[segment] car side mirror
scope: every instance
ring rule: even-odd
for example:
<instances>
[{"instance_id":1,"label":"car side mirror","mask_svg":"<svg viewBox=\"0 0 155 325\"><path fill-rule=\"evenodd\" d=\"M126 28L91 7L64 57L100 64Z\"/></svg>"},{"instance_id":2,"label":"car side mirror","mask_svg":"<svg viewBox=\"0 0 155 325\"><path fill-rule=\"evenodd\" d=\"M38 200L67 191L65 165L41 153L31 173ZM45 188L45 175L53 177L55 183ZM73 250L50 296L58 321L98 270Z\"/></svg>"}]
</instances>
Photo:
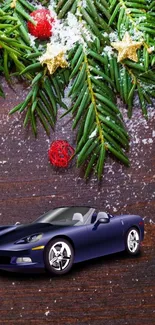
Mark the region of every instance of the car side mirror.
<instances>
[{"instance_id":1,"label":"car side mirror","mask_svg":"<svg viewBox=\"0 0 155 325\"><path fill-rule=\"evenodd\" d=\"M100 224L105 224L110 222L110 218L107 216L108 217L103 217L98 219L94 225L93 230L96 230Z\"/></svg>"},{"instance_id":2,"label":"car side mirror","mask_svg":"<svg viewBox=\"0 0 155 325\"><path fill-rule=\"evenodd\" d=\"M98 223L100 224L100 223L104 224L102 223L108 223L110 220L110 218L108 217L103 218L105 217L98 219Z\"/></svg>"}]
</instances>

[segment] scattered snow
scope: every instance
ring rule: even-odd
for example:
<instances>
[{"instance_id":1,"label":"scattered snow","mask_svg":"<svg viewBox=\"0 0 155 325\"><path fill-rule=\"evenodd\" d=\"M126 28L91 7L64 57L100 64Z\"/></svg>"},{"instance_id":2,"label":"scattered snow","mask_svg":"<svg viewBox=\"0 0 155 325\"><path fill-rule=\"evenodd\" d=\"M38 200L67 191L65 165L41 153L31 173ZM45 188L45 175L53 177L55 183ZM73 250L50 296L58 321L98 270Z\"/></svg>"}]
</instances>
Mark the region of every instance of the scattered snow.
<instances>
[{"instance_id":1,"label":"scattered snow","mask_svg":"<svg viewBox=\"0 0 155 325\"><path fill-rule=\"evenodd\" d=\"M131 28L130 34L133 41L138 41L143 42L144 41L144 37L143 32L140 31L135 28L132 30Z\"/></svg>"},{"instance_id":2,"label":"scattered snow","mask_svg":"<svg viewBox=\"0 0 155 325\"><path fill-rule=\"evenodd\" d=\"M94 76L94 79L103 79L103 77L98 75Z\"/></svg>"},{"instance_id":3,"label":"scattered snow","mask_svg":"<svg viewBox=\"0 0 155 325\"><path fill-rule=\"evenodd\" d=\"M142 143L147 144L149 144L153 143L153 139L151 138L147 139L142 139Z\"/></svg>"},{"instance_id":4,"label":"scattered snow","mask_svg":"<svg viewBox=\"0 0 155 325\"><path fill-rule=\"evenodd\" d=\"M103 35L105 38L109 37L109 34L106 32L104 32Z\"/></svg>"},{"instance_id":5,"label":"scattered snow","mask_svg":"<svg viewBox=\"0 0 155 325\"><path fill-rule=\"evenodd\" d=\"M50 0L50 2L49 9L53 11L54 11L56 6L57 2L56 0Z\"/></svg>"},{"instance_id":6,"label":"scattered snow","mask_svg":"<svg viewBox=\"0 0 155 325\"><path fill-rule=\"evenodd\" d=\"M45 312L45 316L47 316L51 313L50 312L49 310Z\"/></svg>"},{"instance_id":7,"label":"scattered snow","mask_svg":"<svg viewBox=\"0 0 155 325\"><path fill-rule=\"evenodd\" d=\"M97 133L97 127L91 134L89 137L89 139L96 137Z\"/></svg>"},{"instance_id":8,"label":"scattered snow","mask_svg":"<svg viewBox=\"0 0 155 325\"><path fill-rule=\"evenodd\" d=\"M46 60L52 59L57 56L62 52L64 53L65 51L65 47L60 44L48 43L47 46L47 51L40 57L39 58L40 63L44 62Z\"/></svg>"},{"instance_id":9,"label":"scattered snow","mask_svg":"<svg viewBox=\"0 0 155 325\"><path fill-rule=\"evenodd\" d=\"M113 32L112 31L109 35L110 42L113 42L118 41L118 37L119 39L117 31Z\"/></svg>"},{"instance_id":10,"label":"scattered snow","mask_svg":"<svg viewBox=\"0 0 155 325\"><path fill-rule=\"evenodd\" d=\"M114 49L110 46L105 46L103 50L103 53L102 54L106 53L109 57L114 54Z\"/></svg>"},{"instance_id":11,"label":"scattered snow","mask_svg":"<svg viewBox=\"0 0 155 325\"><path fill-rule=\"evenodd\" d=\"M60 44L67 49L65 50L67 51L71 49L72 49L73 45L78 42L79 43L85 44L85 42L83 38L82 33L86 36L87 40L88 41L92 41L92 36L88 30L85 26L85 22L81 21L82 22L79 22L76 16L70 12L69 12L66 19L60 20L59 19L55 19L55 23L53 24L51 42L54 44Z\"/></svg>"},{"instance_id":12,"label":"scattered snow","mask_svg":"<svg viewBox=\"0 0 155 325\"><path fill-rule=\"evenodd\" d=\"M38 38L34 36L29 33L28 34L30 40L30 44L32 48L36 48L35 40Z\"/></svg>"},{"instance_id":13,"label":"scattered snow","mask_svg":"<svg viewBox=\"0 0 155 325\"><path fill-rule=\"evenodd\" d=\"M155 224L155 223L151 218L149 221L150 224Z\"/></svg>"},{"instance_id":14,"label":"scattered snow","mask_svg":"<svg viewBox=\"0 0 155 325\"><path fill-rule=\"evenodd\" d=\"M86 0L82 0L82 4L83 8L86 8L87 6L87 1Z\"/></svg>"},{"instance_id":15,"label":"scattered snow","mask_svg":"<svg viewBox=\"0 0 155 325\"><path fill-rule=\"evenodd\" d=\"M37 9L41 9L45 7L41 4L40 3L36 4L35 0L34 3L32 3L36 8Z\"/></svg>"}]
</instances>

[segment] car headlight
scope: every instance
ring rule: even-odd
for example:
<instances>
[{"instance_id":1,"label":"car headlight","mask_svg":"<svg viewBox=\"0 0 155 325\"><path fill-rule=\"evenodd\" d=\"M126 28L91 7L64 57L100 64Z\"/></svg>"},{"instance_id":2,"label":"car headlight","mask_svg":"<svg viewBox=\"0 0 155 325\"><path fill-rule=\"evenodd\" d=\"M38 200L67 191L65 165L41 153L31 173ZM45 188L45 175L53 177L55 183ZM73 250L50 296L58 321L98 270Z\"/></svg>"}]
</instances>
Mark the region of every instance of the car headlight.
<instances>
[{"instance_id":1,"label":"car headlight","mask_svg":"<svg viewBox=\"0 0 155 325\"><path fill-rule=\"evenodd\" d=\"M20 244L33 243L38 241L42 238L43 234L33 234L35 235L31 235L27 237L21 239L15 242L15 244Z\"/></svg>"}]
</instances>

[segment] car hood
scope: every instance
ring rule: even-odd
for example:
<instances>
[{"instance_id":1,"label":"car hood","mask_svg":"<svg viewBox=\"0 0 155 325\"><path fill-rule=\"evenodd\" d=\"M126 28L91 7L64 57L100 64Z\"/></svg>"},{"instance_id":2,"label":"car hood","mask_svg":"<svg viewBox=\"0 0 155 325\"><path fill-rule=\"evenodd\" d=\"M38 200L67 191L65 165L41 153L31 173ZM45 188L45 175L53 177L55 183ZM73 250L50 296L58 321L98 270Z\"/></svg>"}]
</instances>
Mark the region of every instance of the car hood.
<instances>
[{"instance_id":1,"label":"car hood","mask_svg":"<svg viewBox=\"0 0 155 325\"><path fill-rule=\"evenodd\" d=\"M50 224L46 223L37 223L35 224L21 225L3 226L0 227L0 244L2 244L15 241L27 236L32 235L38 233L42 233L47 232L52 230L53 231L59 229L57 228L61 228L58 226L54 226Z\"/></svg>"}]
</instances>

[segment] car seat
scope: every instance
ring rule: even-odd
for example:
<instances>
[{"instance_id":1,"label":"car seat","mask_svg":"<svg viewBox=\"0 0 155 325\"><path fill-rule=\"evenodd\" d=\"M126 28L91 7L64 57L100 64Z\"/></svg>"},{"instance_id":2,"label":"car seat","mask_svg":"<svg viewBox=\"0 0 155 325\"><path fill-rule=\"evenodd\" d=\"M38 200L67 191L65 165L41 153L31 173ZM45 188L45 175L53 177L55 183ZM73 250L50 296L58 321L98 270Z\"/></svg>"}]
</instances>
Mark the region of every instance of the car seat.
<instances>
[{"instance_id":1,"label":"car seat","mask_svg":"<svg viewBox=\"0 0 155 325\"><path fill-rule=\"evenodd\" d=\"M104 218L108 218L108 217L107 213L103 212L100 212L97 214L96 223L99 219Z\"/></svg>"},{"instance_id":2,"label":"car seat","mask_svg":"<svg viewBox=\"0 0 155 325\"><path fill-rule=\"evenodd\" d=\"M76 225L83 224L83 217L81 213L74 213L72 220L77 221L78 221L76 224Z\"/></svg>"}]
</instances>

